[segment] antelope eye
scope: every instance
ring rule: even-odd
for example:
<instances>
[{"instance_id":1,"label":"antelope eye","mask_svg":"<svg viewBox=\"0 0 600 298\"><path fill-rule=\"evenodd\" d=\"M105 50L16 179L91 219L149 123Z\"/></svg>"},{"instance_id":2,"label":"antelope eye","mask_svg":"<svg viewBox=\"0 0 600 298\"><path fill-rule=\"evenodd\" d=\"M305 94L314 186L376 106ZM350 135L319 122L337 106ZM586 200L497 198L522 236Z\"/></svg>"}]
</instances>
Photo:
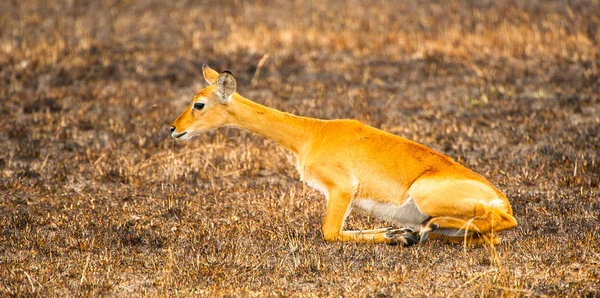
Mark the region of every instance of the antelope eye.
<instances>
[{"instance_id":1,"label":"antelope eye","mask_svg":"<svg viewBox=\"0 0 600 298\"><path fill-rule=\"evenodd\" d=\"M194 102L193 108L197 110L200 110L204 108L205 104L201 102L196 102L195 104Z\"/></svg>"}]
</instances>

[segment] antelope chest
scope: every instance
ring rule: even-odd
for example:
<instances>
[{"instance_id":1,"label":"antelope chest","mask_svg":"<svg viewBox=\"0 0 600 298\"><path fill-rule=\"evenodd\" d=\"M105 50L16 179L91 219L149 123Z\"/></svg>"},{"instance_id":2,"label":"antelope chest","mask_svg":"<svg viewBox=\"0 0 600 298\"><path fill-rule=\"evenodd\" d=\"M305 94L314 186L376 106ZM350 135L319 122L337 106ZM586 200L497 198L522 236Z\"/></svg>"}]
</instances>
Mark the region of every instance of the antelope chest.
<instances>
[{"instance_id":1,"label":"antelope chest","mask_svg":"<svg viewBox=\"0 0 600 298\"><path fill-rule=\"evenodd\" d=\"M296 168L300 176L300 180L307 184L310 187L320 192L325 196L328 201L329 199L329 193L327 188L323 182L319 179L317 175L314 175L307 171L305 165L305 161L303 157L296 155Z\"/></svg>"},{"instance_id":2,"label":"antelope chest","mask_svg":"<svg viewBox=\"0 0 600 298\"><path fill-rule=\"evenodd\" d=\"M309 176L302 180L307 184L307 185L316 190L320 192L326 197L327 201L329 200L329 194L327 189L323 183L317 178Z\"/></svg>"}]
</instances>

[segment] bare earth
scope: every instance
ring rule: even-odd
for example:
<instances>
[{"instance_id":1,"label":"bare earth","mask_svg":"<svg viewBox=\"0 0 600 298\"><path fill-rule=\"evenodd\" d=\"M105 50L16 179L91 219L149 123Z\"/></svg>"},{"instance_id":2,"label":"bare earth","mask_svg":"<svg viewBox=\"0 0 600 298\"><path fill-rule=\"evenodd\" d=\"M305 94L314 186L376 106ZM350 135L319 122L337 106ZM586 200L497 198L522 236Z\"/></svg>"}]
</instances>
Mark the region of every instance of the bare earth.
<instances>
[{"instance_id":1,"label":"bare earth","mask_svg":"<svg viewBox=\"0 0 600 298\"><path fill-rule=\"evenodd\" d=\"M498 296L549 296L596 297L600 295L600 7L599 1L311 1L119 1L6 1L0 3L0 296L359 296L363 297ZM324 242L320 229L325 197L299 182L291 154L255 134L224 128L186 143L173 141L168 135L170 124L204 85L200 69L203 62L218 70L230 69L238 79L240 93L256 102L295 114L321 118L352 118L430 146L482 174L508 195L520 226L502 234L503 244L497 247L465 247L434 240L408 248L379 245ZM353 213L347 225L351 229L386 227L391 224Z\"/></svg>"}]
</instances>

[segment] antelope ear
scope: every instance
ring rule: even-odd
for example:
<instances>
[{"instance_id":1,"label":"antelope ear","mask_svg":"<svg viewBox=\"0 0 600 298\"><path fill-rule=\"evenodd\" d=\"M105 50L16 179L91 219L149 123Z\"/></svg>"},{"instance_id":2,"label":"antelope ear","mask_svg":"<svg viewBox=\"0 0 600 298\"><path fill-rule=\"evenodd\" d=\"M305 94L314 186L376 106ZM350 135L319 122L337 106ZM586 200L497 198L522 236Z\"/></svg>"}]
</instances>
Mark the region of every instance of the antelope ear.
<instances>
[{"instance_id":1,"label":"antelope ear","mask_svg":"<svg viewBox=\"0 0 600 298\"><path fill-rule=\"evenodd\" d=\"M216 81L217 89L217 94L222 104L226 104L230 101L232 96L234 92L236 92L237 87L237 83L232 73L228 71L223 71L218 77Z\"/></svg>"},{"instance_id":2,"label":"antelope ear","mask_svg":"<svg viewBox=\"0 0 600 298\"><path fill-rule=\"evenodd\" d=\"M211 68L206 64L203 64L202 68L203 70L203 74L205 79L209 85L214 85L219 75L218 72L217 72Z\"/></svg>"}]
</instances>

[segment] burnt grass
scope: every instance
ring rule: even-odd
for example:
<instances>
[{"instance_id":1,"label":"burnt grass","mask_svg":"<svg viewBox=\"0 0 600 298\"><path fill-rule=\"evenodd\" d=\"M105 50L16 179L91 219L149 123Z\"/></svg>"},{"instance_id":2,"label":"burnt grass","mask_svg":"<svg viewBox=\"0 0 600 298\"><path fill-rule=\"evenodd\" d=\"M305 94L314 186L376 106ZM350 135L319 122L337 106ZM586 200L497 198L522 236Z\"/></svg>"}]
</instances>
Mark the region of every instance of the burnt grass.
<instances>
[{"instance_id":1,"label":"burnt grass","mask_svg":"<svg viewBox=\"0 0 600 298\"><path fill-rule=\"evenodd\" d=\"M263 1L101 1L1 1L0 11L0 296L417 296L552 296L595 297L600 295L599 195L600 173L600 6L597 1L406 1L315 1L309 2ZM520 226L502 234L502 246L465 247L434 240L410 248L348 243L325 243L319 228L325 208L325 198L299 181L291 154L256 135L227 128L205 134L189 142L176 142L167 135L171 123L205 84L200 71L203 62L218 70L230 69L238 79L239 93L257 102L295 114L328 119L353 118L426 145L453 158L487 177L508 195ZM384 227L391 224L353 213L346 226L352 229Z\"/></svg>"}]
</instances>

